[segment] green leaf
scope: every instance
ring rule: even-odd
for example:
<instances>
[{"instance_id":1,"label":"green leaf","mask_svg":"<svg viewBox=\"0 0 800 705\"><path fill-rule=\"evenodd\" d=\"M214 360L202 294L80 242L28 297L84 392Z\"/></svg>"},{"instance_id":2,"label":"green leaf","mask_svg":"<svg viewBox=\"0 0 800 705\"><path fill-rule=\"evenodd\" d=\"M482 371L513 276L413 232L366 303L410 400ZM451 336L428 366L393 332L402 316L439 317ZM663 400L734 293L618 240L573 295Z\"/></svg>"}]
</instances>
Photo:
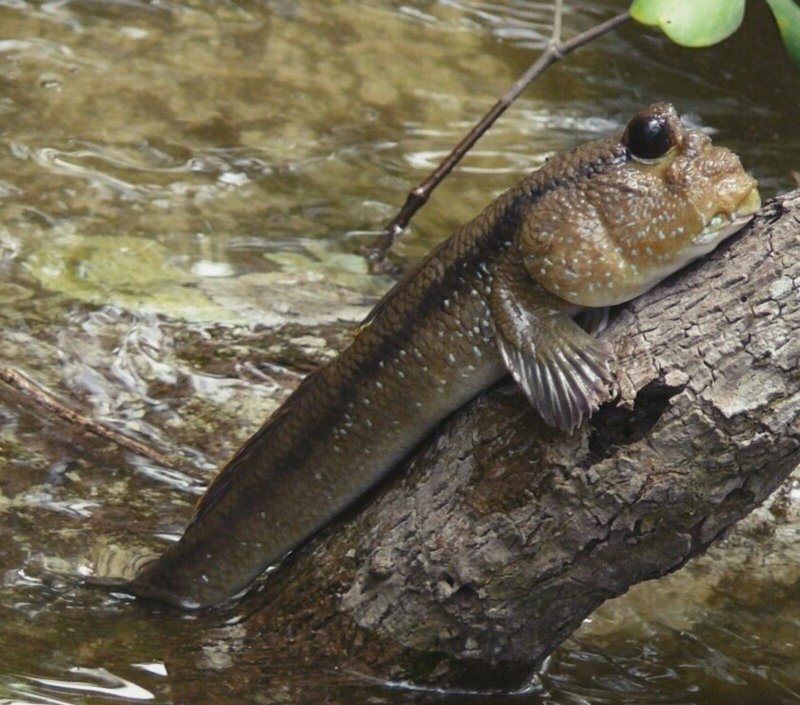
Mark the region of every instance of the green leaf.
<instances>
[{"instance_id":1,"label":"green leaf","mask_svg":"<svg viewBox=\"0 0 800 705\"><path fill-rule=\"evenodd\" d=\"M766 0L773 13L778 27L788 52L795 62L800 66L800 7L792 0Z\"/></svg>"},{"instance_id":2,"label":"green leaf","mask_svg":"<svg viewBox=\"0 0 800 705\"><path fill-rule=\"evenodd\" d=\"M673 41L683 46L692 47L703 47L715 44L725 39L738 29L744 17L745 0L634 0L630 7L630 14L637 21L646 25L657 26Z\"/></svg>"}]
</instances>

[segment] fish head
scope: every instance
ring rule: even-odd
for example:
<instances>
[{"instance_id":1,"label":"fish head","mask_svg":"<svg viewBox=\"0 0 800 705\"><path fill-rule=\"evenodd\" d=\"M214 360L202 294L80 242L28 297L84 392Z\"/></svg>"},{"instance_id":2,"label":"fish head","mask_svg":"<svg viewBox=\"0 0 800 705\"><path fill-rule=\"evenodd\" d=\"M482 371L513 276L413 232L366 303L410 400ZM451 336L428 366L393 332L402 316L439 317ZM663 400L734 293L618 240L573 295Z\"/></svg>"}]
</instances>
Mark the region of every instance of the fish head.
<instances>
[{"instance_id":1,"label":"fish head","mask_svg":"<svg viewBox=\"0 0 800 705\"><path fill-rule=\"evenodd\" d=\"M524 217L520 246L526 268L543 288L574 305L596 307L615 305L639 296L674 272L714 249L719 243L748 224L761 203L756 180L745 171L738 157L729 149L713 145L707 133L684 126L673 105L657 102L634 115L621 136L584 145L548 163L546 170L570 175L530 207Z\"/></svg>"}]
</instances>

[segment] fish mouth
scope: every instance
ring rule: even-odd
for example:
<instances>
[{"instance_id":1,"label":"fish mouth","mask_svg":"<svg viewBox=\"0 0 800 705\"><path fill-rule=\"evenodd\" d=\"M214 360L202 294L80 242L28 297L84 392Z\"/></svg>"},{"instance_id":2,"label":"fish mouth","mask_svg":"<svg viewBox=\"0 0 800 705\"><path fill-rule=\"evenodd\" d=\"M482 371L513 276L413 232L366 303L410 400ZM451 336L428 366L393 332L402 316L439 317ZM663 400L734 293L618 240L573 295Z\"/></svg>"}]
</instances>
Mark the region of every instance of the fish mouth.
<instances>
[{"instance_id":1,"label":"fish mouth","mask_svg":"<svg viewBox=\"0 0 800 705\"><path fill-rule=\"evenodd\" d=\"M757 187L754 186L742 200L733 211L726 213L720 212L711 217L703 229L694 240L693 244L698 248L711 250L720 242L741 229L751 221L761 206L761 199Z\"/></svg>"}]
</instances>

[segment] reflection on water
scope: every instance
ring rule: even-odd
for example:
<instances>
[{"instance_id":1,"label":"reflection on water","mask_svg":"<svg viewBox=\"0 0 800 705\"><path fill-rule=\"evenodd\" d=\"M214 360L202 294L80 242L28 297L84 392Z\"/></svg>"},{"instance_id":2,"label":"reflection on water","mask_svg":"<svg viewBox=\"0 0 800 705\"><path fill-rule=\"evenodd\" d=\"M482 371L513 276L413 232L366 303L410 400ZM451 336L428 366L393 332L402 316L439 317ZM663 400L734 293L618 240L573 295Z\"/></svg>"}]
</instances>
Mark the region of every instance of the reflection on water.
<instances>
[{"instance_id":1,"label":"reflection on water","mask_svg":"<svg viewBox=\"0 0 800 705\"><path fill-rule=\"evenodd\" d=\"M68 672L75 677L69 680L63 680L33 677L29 678L30 682L48 689L52 690L76 693L98 694L135 701L140 700L152 700L155 696L145 689L132 682L111 673L103 668L93 668L71 667Z\"/></svg>"},{"instance_id":2,"label":"reflection on water","mask_svg":"<svg viewBox=\"0 0 800 705\"><path fill-rule=\"evenodd\" d=\"M464 702L467 697L381 683L325 663L296 663L281 649L247 640L244 620L177 615L76 584L76 577L98 560L125 569L177 536L209 475L331 349L340 345L389 282L369 276L357 252L422 177L523 69L549 36L550 2L453 0L316 3L279 0L11 1L0 2L0 361L21 368L70 404L182 460L180 470L168 470L110 448L38 411L3 386L0 396L0 704L120 702ZM600 611L558 652L526 693L473 697L489 703L787 703L800 701L795 497L790 492L706 559L658 584L645 584ZM447 181L398 245L397 256L411 261L551 153L618 128L640 104L668 98L742 156L769 194L790 188L800 160L800 137L793 126L800 85L760 4L752 4L746 33L713 50L685 52L636 27L627 27L559 64L519 101ZM567 29L581 30L619 10L625 2L568 2Z\"/></svg>"}]
</instances>

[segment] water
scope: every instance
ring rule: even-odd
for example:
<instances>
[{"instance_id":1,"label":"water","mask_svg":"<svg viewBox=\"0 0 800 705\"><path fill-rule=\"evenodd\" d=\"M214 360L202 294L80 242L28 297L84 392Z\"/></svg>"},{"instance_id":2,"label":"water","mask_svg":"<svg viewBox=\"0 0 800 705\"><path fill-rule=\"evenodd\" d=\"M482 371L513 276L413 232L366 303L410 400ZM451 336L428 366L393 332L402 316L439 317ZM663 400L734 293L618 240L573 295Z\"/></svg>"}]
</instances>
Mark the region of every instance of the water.
<instances>
[{"instance_id":1,"label":"water","mask_svg":"<svg viewBox=\"0 0 800 705\"><path fill-rule=\"evenodd\" d=\"M389 282L367 275L357 252L476 117L521 73L549 35L549 2L471 0L384 2L90 0L38 2L4 0L0 6L0 363L20 368L85 412L180 458L181 472L170 472L100 442L35 409L4 385L0 391L0 703L232 702L507 703L800 703L797 497L791 488L708 556L667 580L643 585L605 607L556 653L527 694L436 694L374 681L247 642L241 624L164 612L79 586L71 576L96 562L127 561L128 551L157 550L180 531L199 492L216 467L347 334ZM396 258L409 263L550 153L615 129L641 104L667 98L740 154L768 195L790 189L800 165L800 136L795 129L800 76L785 57L761 3L751 3L746 30L721 47L695 52L674 48L655 34L631 25L566 59L526 93L443 186L397 246ZM567 31L580 30L622 9L624 2L568 2Z\"/></svg>"}]
</instances>

